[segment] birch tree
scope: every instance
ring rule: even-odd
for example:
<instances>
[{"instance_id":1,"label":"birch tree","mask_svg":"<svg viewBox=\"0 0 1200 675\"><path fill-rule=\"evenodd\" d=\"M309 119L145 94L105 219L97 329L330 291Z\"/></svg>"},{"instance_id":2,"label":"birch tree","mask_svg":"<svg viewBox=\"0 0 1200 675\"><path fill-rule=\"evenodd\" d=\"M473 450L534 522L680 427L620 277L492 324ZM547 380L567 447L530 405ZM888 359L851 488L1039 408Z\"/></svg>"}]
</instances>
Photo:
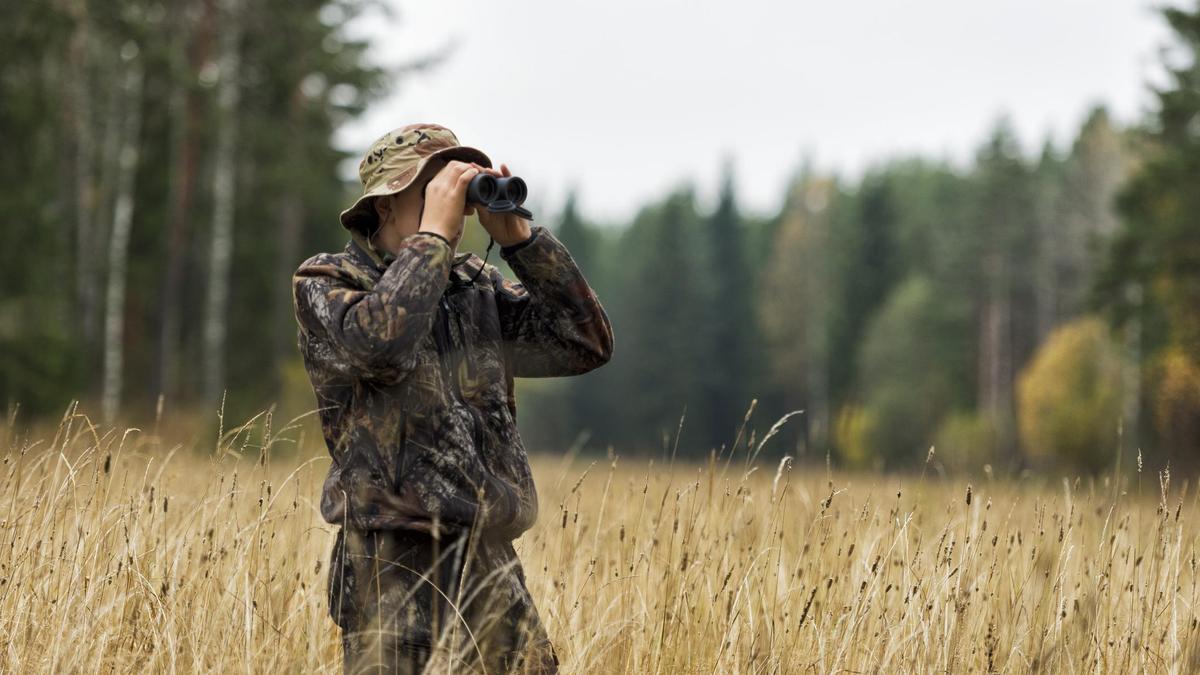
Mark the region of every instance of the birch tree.
<instances>
[{"instance_id":1,"label":"birch tree","mask_svg":"<svg viewBox=\"0 0 1200 675\"><path fill-rule=\"evenodd\" d=\"M121 55L125 70L122 94L125 101L115 200L108 254L108 272L104 334L104 366L102 404L102 412L105 422L112 422L118 411L122 392L124 360L123 344L128 252L134 207L134 189L139 156L142 84L143 75L138 46L132 41L122 46Z\"/></svg>"}]
</instances>

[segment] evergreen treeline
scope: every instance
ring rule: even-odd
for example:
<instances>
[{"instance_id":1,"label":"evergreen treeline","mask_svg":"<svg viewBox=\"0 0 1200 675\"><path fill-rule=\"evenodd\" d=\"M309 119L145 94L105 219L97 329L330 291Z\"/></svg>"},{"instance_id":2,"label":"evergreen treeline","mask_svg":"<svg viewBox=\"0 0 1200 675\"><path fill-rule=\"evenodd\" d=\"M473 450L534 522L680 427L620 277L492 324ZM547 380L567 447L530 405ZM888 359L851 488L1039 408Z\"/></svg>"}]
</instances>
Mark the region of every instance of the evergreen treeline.
<instances>
[{"instance_id":1,"label":"evergreen treeline","mask_svg":"<svg viewBox=\"0 0 1200 675\"><path fill-rule=\"evenodd\" d=\"M596 287L615 325L615 358L603 368L578 378L519 382L521 423L531 448L677 452L699 458L733 442L753 398L757 403L741 444L787 412L802 409L765 450L888 470L920 467L930 451L951 469L1066 464L1098 468L1141 450L1177 464L1191 462L1200 444L1200 266L1200 133L1200 11L1164 10L1188 58L1171 66L1151 117L1139 128L1119 129L1101 106L1088 113L1071 142L1025 153L1007 122L998 122L966 168L923 158L893 159L850 181L805 164L794 174L778 215L760 219L742 214L729 167L712 209L699 209L695 188L684 184L619 228L590 223L571 198L551 224ZM1 40L0 137L9 153L0 187L6 241L0 273L0 397L37 415L57 411L72 397L97 401L110 414L150 415L162 394L167 405L214 412L224 390L234 414L247 414L277 402L293 413L313 405L296 353L288 287L290 271L309 253L343 245L335 217L357 187L338 183L330 132L382 91L385 74L364 64L364 45L346 39L342 28L362 3L175 0L163 3L66 1L0 9ZM472 227L464 246L482 251L482 234Z\"/></svg>"},{"instance_id":2,"label":"evergreen treeline","mask_svg":"<svg viewBox=\"0 0 1200 675\"><path fill-rule=\"evenodd\" d=\"M685 187L640 212L627 229L588 227L570 204L557 229L599 291L612 318L617 339L613 361L605 368L560 384L528 387L541 405L562 405L565 422L546 430L539 420L525 420L529 433L566 445L580 428L589 432L584 445L662 450L685 416L679 451L695 454L731 445L752 399L757 399L752 426L759 432L788 410L804 410L777 439L779 451L833 456L854 465L900 468L924 461L930 445L946 446L946 461L1016 465L1022 456L1017 423L1018 379L1042 344L1058 329L1097 310L1089 293L1119 224L1112 203L1132 164L1132 134L1116 129L1103 108L1089 115L1070 148L1045 147L1037 157L1024 157L1009 125L1000 121L967 170L920 159L892 161L869 171L859 181L847 182L804 166L795 177L779 215L764 221L741 216L728 172L715 210L699 213L693 188ZM1115 448L1119 414L1102 429L1106 453Z\"/></svg>"},{"instance_id":3,"label":"evergreen treeline","mask_svg":"<svg viewBox=\"0 0 1200 675\"><path fill-rule=\"evenodd\" d=\"M295 348L289 273L313 250L341 246L335 216L348 197L336 170L345 157L331 147L331 132L383 92L386 73L367 65L364 43L346 38L344 26L369 3L354 0L58 0L51 2L0 3L0 143L0 208L5 242L0 259L0 399L33 415L60 412L72 397L96 402L109 419L121 408L136 413L155 409L161 391L165 406L200 405L216 410L227 387L230 406L244 411L274 398Z\"/></svg>"}]
</instances>

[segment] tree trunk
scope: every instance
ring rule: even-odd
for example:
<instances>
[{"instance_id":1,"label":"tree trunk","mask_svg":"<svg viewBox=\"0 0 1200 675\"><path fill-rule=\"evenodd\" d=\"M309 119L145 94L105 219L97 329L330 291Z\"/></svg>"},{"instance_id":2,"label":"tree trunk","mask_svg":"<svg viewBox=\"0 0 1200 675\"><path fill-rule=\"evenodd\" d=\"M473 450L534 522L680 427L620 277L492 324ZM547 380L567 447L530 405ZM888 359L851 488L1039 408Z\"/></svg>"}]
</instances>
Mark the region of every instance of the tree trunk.
<instances>
[{"instance_id":1,"label":"tree trunk","mask_svg":"<svg viewBox=\"0 0 1200 675\"><path fill-rule=\"evenodd\" d=\"M73 172L74 192L76 291L80 322L79 327L86 345L96 337L97 296L93 275L94 266L92 256L94 242L93 219L95 208L95 145L92 90L89 85L88 69L92 47L91 22L86 2L70 2L65 9L76 22L68 44L66 85L68 106L64 106L64 115L72 143L71 167Z\"/></svg>"},{"instance_id":2,"label":"tree trunk","mask_svg":"<svg viewBox=\"0 0 1200 675\"><path fill-rule=\"evenodd\" d=\"M1058 270L1060 258L1059 243L1063 228L1060 221L1047 205L1043 205L1037 224L1037 269L1034 289L1036 313L1036 344L1042 344L1060 321Z\"/></svg>"},{"instance_id":3,"label":"tree trunk","mask_svg":"<svg viewBox=\"0 0 1200 675\"><path fill-rule=\"evenodd\" d=\"M87 341L85 347L89 362L103 363L106 336L99 333L106 328L100 325L107 307L101 307L101 289L105 287L106 269L100 256L95 253L109 247L121 170L121 158L127 119L123 116L129 106L139 104L129 100L124 87L114 87L108 92L103 124L103 139L100 154L99 177L94 206L94 215L90 237L83 252L80 266L87 288L83 317ZM121 83L128 72L129 67L118 54L107 60L105 73L110 82ZM103 393L103 372L98 374Z\"/></svg>"},{"instance_id":4,"label":"tree trunk","mask_svg":"<svg viewBox=\"0 0 1200 675\"><path fill-rule=\"evenodd\" d=\"M999 454L998 459L1012 459L1014 451L1012 444L1012 426L1014 385L1014 355L1011 290L1008 282L1009 266L1001 253L990 253L984 260L985 293L979 315L979 352L977 392L978 409L989 418L993 426L993 443Z\"/></svg>"},{"instance_id":5,"label":"tree trunk","mask_svg":"<svg viewBox=\"0 0 1200 675\"><path fill-rule=\"evenodd\" d=\"M126 70L122 92L126 102L120 153L109 250L104 337L104 370L102 404L103 417L106 423L112 423L119 409L123 379L123 337L128 248L134 205L134 189L139 156L139 143L141 115L142 65L133 42L121 48L126 62Z\"/></svg>"},{"instance_id":6,"label":"tree trunk","mask_svg":"<svg viewBox=\"0 0 1200 675\"><path fill-rule=\"evenodd\" d=\"M279 208L279 253L276 276L278 287L276 295L275 347L273 357L276 365L282 364L286 360L285 356L296 349L296 334L293 310L291 275L302 260L297 260L303 223L303 215L299 196L292 190L285 190Z\"/></svg>"},{"instance_id":7,"label":"tree trunk","mask_svg":"<svg viewBox=\"0 0 1200 675\"><path fill-rule=\"evenodd\" d=\"M1142 342L1142 318L1143 290L1140 284L1131 284L1125 290L1127 299L1135 309L1129 322L1124 331L1124 348L1126 356L1123 366L1121 447L1118 451L1125 456L1130 456L1134 450L1141 447L1140 418L1143 347Z\"/></svg>"},{"instance_id":8,"label":"tree trunk","mask_svg":"<svg viewBox=\"0 0 1200 675\"><path fill-rule=\"evenodd\" d=\"M230 270L233 246L233 223L236 199L235 170L236 166L237 116L240 93L238 83L240 63L239 45L241 34L240 0L222 0L222 28L219 38L218 122L214 166L213 195L213 210L208 286L203 336L204 391L206 404L217 404L224 393L228 302L230 287Z\"/></svg>"},{"instance_id":9,"label":"tree trunk","mask_svg":"<svg viewBox=\"0 0 1200 675\"><path fill-rule=\"evenodd\" d=\"M273 372L278 373L288 354L294 354L296 334L293 310L291 275L301 261L297 259L299 255L303 226L303 212L300 194L293 181L289 181L287 188L282 191L279 205L278 242L279 247L275 277L278 290L275 295L274 348L272 352ZM288 123L292 138L298 138L304 100L302 93L297 85L290 97ZM300 144L293 144L289 149L291 167L304 166L304 159Z\"/></svg>"},{"instance_id":10,"label":"tree trunk","mask_svg":"<svg viewBox=\"0 0 1200 675\"><path fill-rule=\"evenodd\" d=\"M181 75L176 81L171 104L172 129L171 186L166 255L159 327L157 364L153 386L168 404L178 398L178 353L182 338L181 329L183 286L187 261L187 246L198 161L203 99L190 86L208 59L211 51L213 22L216 10L214 0L204 0L202 12L190 50L181 45L175 57L180 64ZM188 0L183 0L177 15L186 17Z\"/></svg>"}]
</instances>

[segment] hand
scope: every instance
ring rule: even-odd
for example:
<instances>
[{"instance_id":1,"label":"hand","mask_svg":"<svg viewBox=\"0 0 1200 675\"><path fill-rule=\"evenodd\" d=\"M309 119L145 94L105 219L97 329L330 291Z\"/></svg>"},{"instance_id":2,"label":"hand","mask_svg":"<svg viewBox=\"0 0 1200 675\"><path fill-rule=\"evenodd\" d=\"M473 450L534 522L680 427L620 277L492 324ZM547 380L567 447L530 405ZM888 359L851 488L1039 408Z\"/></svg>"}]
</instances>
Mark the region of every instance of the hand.
<instances>
[{"instance_id":1,"label":"hand","mask_svg":"<svg viewBox=\"0 0 1200 675\"><path fill-rule=\"evenodd\" d=\"M452 160L439 170L424 188L423 211L419 230L433 232L443 236L455 247L461 238L464 225L464 217L474 210L466 205L466 194L469 183L480 171L479 167L470 163Z\"/></svg>"},{"instance_id":2,"label":"hand","mask_svg":"<svg viewBox=\"0 0 1200 675\"><path fill-rule=\"evenodd\" d=\"M529 221L514 213L492 213L480 205L476 210L480 223L499 246L507 246L524 241L531 235L531 229ZM470 165L484 173L497 177L510 177L512 173L506 164L501 164L499 171L473 163Z\"/></svg>"}]
</instances>

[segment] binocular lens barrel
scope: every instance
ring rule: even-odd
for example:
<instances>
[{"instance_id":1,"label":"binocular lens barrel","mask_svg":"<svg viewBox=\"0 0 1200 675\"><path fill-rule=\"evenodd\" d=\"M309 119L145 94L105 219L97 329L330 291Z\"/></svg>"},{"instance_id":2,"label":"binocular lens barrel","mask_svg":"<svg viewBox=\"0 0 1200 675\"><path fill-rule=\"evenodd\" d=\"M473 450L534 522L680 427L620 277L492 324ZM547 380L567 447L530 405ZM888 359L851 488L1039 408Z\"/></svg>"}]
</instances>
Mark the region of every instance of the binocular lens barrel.
<instances>
[{"instance_id":1,"label":"binocular lens barrel","mask_svg":"<svg viewBox=\"0 0 1200 675\"><path fill-rule=\"evenodd\" d=\"M526 199L528 192L527 187L523 179L514 176L499 179L501 198L507 199L520 206Z\"/></svg>"},{"instance_id":2,"label":"binocular lens barrel","mask_svg":"<svg viewBox=\"0 0 1200 675\"><path fill-rule=\"evenodd\" d=\"M496 178L487 174L479 174L472 179L468 187L467 202L474 202L483 204L487 204L499 198L501 194L501 188Z\"/></svg>"}]
</instances>

